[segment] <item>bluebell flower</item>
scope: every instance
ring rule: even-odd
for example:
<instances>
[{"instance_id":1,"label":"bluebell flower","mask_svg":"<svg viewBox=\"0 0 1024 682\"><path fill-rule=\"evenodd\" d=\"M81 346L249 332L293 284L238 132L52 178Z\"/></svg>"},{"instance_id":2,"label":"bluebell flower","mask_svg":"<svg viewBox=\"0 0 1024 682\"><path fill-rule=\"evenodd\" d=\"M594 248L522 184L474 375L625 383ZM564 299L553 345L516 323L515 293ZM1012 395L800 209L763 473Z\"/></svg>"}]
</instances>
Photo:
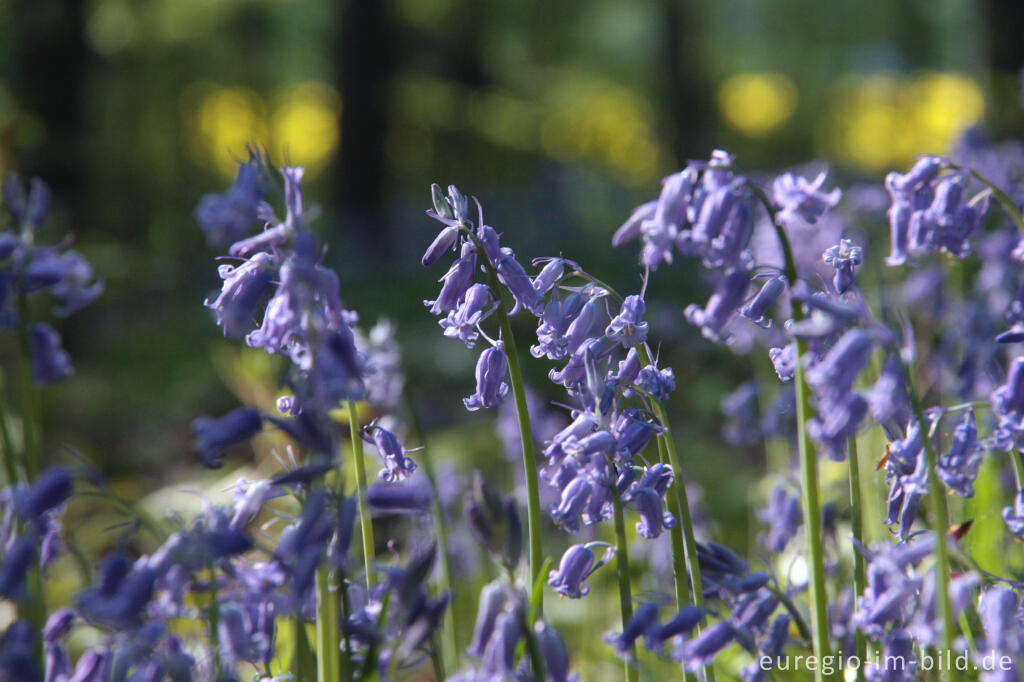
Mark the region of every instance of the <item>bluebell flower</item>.
<instances>
[{"instance_id":1,"label":"bluebell flower","mask_svg":"<svg viewBox=\"0 0 1024 682\"><path fill-rule=\"evenodd\" d=\"M802 522L802 514L799 497L790 494L784 485L777 485L773 490L766 507L758 512L758 519L767 524L769 528L767 534L760 536L761 543L769 551L776 554L782 553L789 542L797 533Z\"/></svg>"},{"instance_id":2,"label":"bluebell flower","mask_svg":"<svg viewBox=\"0 0 1024 682\"><path fill-rule=\"evenodd\" d=\"M1001 586L994 586L982 592L978 609L978 613L984 632L983 642L979 642L979 655L988 654L993 662L1004 655L1011 659L1011 669L1003 672L1007 673L1005 677L998 677L996 672L992 676L993 680L1012 679L1017 676L1019 658L1024 651L1020 636L1019 611L1020 598L1015 591Z\"/></svg>"},{"instance_id":3,"label":"bluebell flower","mask_svg":"<svg viewBox=\"0 0 1024 682\"><path fill-rule=\"evenodd\" d=\"M413 514L422 512L428 508L432 500L432 494L428 485L424 483L414 483L410 480L402 483L379 482L370 485L367 491L367 501L372 509L380 512L402 514L408 513Z\"/></svg>"},{"instance_id":4,"label":"bluebell flower","mask_svg":"<svg viewBox=\"0 0 1024 682\"><path fill-rule=\"evenodd\" d=\"M895 629L883 635L879 636L884 646L879 658L874 661L865 664L864 673L868 682L911 682L918 679L918 663L915 655L913 638L904 629Z\"/></svg>"},{"instance_id":5,"label":"bluebell flower","mask_svg":"<svg viewBox=\"0 0 1024 682\"><path fill-rule=\"evenodd\" d=\"M416 463L405 456L405 450L394 433L379 426L373 425L364 431L363 438L375 444L379 454L384 461L386 467L379 472L380 480L388 482L402 481L416 471L417 467ZM370 434L368 438L366 434L367 430Z\"/></svg>"},{"instance_id":6,"label":"bluebell flower","mask_svg":"<svg viewBox=\"0 0 1024 682\"><path fill-rule=\"evenodd\" d=\"M963 419L954 432L949 452L940 455L937 462L936 472L941 480L952 490L962 497L969 498L974 494L973 484L982 460L982 449L977 439L977 427L973 409L968 409L965 413Z\"/></svg>"},{"instance_id":7,"label":"bluebell flower","mask_svg":"<svg viewBox=\"0 0 1024 682\"><path fill-rule=\"evenodd\" d=\"M621 634L610 634L605 637L605 641L614 646L619 657L626 656L637 640L658 626L658 618L659 610L656 604L649 602L644 602L637 607L632 616L624 625Z\"/></svg>"},{"instance_id":8,"label":"bluebell flower","mask_svg":"<svg viewBox=\"0 0 1024 682\"><path fill-rule=\"evenodd\" d=\"M219 324L227 337L238 338L250 331L254 324L257 308L269 292L275 275L274 258L269 254L260 252L239 266L223 265L217 269L223 281L222 292L213 301L207 300L203 304L215 312Z\"/></svg>"},{"instance_id":9,"label":"bluebell flower","mask_svg":"<svg viewBox=\"0 0 1024 682\"><path fill-rule=\"evenodd\" d=\"M739 597L730 614L730 622L740 631L746 633L760 632L764 630L770 617L775 611L780 602L773 592L764 588L747 592Z\"/></svg>"},{"instance_id":10,"label":"bluebell flower","mask_svg":"<svg viewBox=\"0 0 1024 682\"><path fill-rule=\"evenodd\" d=\"M877 380L867 394L871 415L883 428L891 439L898 438L904 432L912 413L906 382L905 370L899 357L891 354L887 356Z\"/></svg>"},{"instance_id":11,"label":"bluebell flower","mask_svg":"<svg viewBox=\"0 0 1024 682\"><path fill-rule=\"evenodd\" d=\"M542 297L533 286L533 281L515 257L511 249L505 248L494 265L499 280L513 295L515 304L508 314L515 315L519 310L524 308L535 314L539 313Z\"/></svg>"},{"instance_id":12,"label":"bluebell flower","mask_svg":"<svg viewBox=\"0 0 1024 682\"><path fill-rule=\"evenodd\" d=\"M562 556L558 569L549 571L548 585L558 593L569 598L577 599L589 593L590 588L586 580L597 570L609 562L615 554L614 547L609 547L600 561L595 561L595 555L587 545L577 544L569 547Z\"/></svg>"},{"instance_id":13,"label":"bluebell flower","mask_svg":"<svg viewBox=\"0 0 1024 682\"><path fill-rule=\"evenodd\" d=\"M86 306L98 297L104 289L104 282L96 278L92 266L82 255L75 251L67 250L58 257L59 279L49 286L49 294L58 304L53 312L58 317L66 317Z\"/></svg>"},{"instance_id":14,"label":"bluebell flower","mask_svg":"<svg viewBox=\"0 0 1024 682\"><path fill-rule=\"evenodd\" d=\"M209 245L214 248L223 248L239 240L256 224L263 195L261 180L263 172L260 156L250 154L250 160L240 165L235 179L231 187L222 194L209 193L202 198L195 209L194 217L205 235Z\"/></svg>"},{"instance_id":15,"label":"bluebell flower","mask_svg":"<svg viewBox=\"0 0 1024 682\"><path fill-rule=\"evenodd\" d=\"M717 654L734 639L733 630L727 622L720 622L712 625L704 630L699 636L684 643L680 649L680 654L686 670L693 673L697 672L706 665L712 662Z\"/></svg>"},{"instance_id":16,"label":"bluebell flower","mask_svg":"<svg viewBox=\"0 0 1024 682\"><path fill-rule=\"evenodd\" d=\"M28 488L16 494L15 501L15 506L19 515L26 520L36 522L40 521L42 516L51 510L61 505L69 499L73 491L73 481L69 472L63 468L56 467L46 470L37 477Z\"/></svg>"},{"instance_id":17,"label":"bluebell flower","mask_svg":"<svg viewBox=\"0 0 1024 682\"><path fill-rule=\"evenodd\" d=\"M867 401L859 394L851 392L833 402L825 403L826 415L808 420L806 428L809 435L823 446L827 455L835 461L841 461L845 456L848 440L856 435L858 427L868 411Z\"/></svg>"},{"instance_id":18,"label":"bluebell flower","mask_svg":"<svg viewBox=\"0 0 1024 682\"><path fill-rule=\"evenodd\" d=\"M611 243L613 247L618 247L642 235L642 227L644 222L650 220L654 217L659 202L655 200L644 203L633 210L629 218L617 229L612 238Z\"/></svg>"},{"instance_id":19,"label":"bluebell flower","mask_svg":"<svg viewBox=\"0 0 1024 682\"><path fill-rule=\"evenodd\" d=\"M449 313L445 319L439 321L446 337L459 339L469 348L473 348L479 335L476 327L497 308L497 301L492 302L492 295L489 287L480 283L472 285L465 294L457 309Z\"/></svg>"},{"instance_id":20,"label":"bluebell flower","mask_svg":"<svg viewBox=\"0 0 1024 682\"><path fill-rule=\"evenodd\" d=\"M584 476L580 475L571 481L562 491L558 504L551 507L548 511L554 522L570 532L575 532L579 530L580 517L587 505L593 489L591 482Z\"/></svg>"},{"instance_id":21,"label":"bluebell flower","mask_svg":"<svg viewBox=\"0 0 1024 682\"><path fill-rule=\"evenodd\" d=\"M841 239L839 244L831 247L824 252L823 261L835 269L835 274L833 278L833 284L837 293L843 294L855 284L855 268L862 264L863 256L861 247L854 246L851 239Z\"/></svg>"},{"instance_id":22,"label":"bluebell flower","mask_svg":"<svg viewBox=\"0 0 1024 682\"><path fill-rule=\"evenodd\" d=\"M695 326L700 327L704 337L710 340L720 342L727 340L728 336L724 332L725 328L732 319L738 308L742 305L749 282L748 276L744 272L734 269L723 278L703 309L694 304L689 305L685 310L686 319Z\"/></svg>"},{"instance_id":23,"label":"bluebell flower","mask_svg":"<svg viewBox=\"0 0 1024 682\"><path fill-rule=\"evenodd\" d=\"M11 171L5 174L2 191L5 206L23 231L32 232L42 225L46 218L49 211L51 196L48 186L38 178L31 178L29 190L27 194L19 177Z\"/></svg>"},{"instance_id":24,"label":"bluebell flower","mask_svg":"<svg viewBox=\"0 0 1024 682\"><path fill-rule=\"evenodd\" d=\"M506 354L501 346L488 348L482 352L476 367L476 393L462 400L469 411L475 411L481 408L490 409L496 407L509 390L509 386L504 380L507 374L508 368Z\"/></svg>"},{"instance_id":25,"label":"bluebell flower","mask_svg":"<svg viewBox=\"0 0 1024 682\"><path fill-rule=\"evenodd\" d=\"M773 305L786 288L786 280L781 275L768 279L756 295L741 310L739 314L766 329L771 327L772 321L766 318L765 314L770 306Z\"/></svg>"},{"instance_id":26,"label":"bluebell flower","mask_svg":"<svg viewBox=\"0 0 1024 682\"><path fill-rule=\"evenodd\" d=\"M792 380L795 374L797 360L795 343L790 343L780 348L769 348L769 357L773 365L774 370L781 381L788 382Z\"/></svg>"},{"instance_id":27,"label":"bluebell flower","mask_svg":"<svg viewBox=\"0 0 1024 682\"><path fill-rule=\"evenodd\" d=\"M28 535L23 535L15 540L6 550L5 554L0 564L0 595L14 601L20 600L24 594L25 581L29 570L38 558L35 539Z\"/></svg>"},{"instance_id":28,"label":"bluebell flower","mask_svg":"<svg viewBox=\"0 0 1024 682\"><path fill-rule=\"evenodd\" d=\"M888 457L885 464L890 490L888 498L886 524L899 523L899 537L905 540L909 535L911 526L916 516L919 501L928 490L928 469L920 423L915 420L908 425L905 438L891 442L888 448Z\"/></svg>"},{"instance_id":29,"label":"bluebell flower","mask_svg":"<svg viewBox=\"0 0 1024 682\"><path fill-rule=\"evenodd\" d=\"M0 675L4 679L21 682L43 682L44 678L36 659L36 649L37 635L36 628L25 620L15 620L6 629L0 639Z\"/></svg>"},{"instance_id":30,"label":"bluebell flower","mask_svg":"<svg viewBox=\"0 0 1024 682\"><path fill-rule=\"evenodd\" d=\"M545 678L546 682L567 682L578 679L575 675L570 676L569 667L569 654L564 640L558 632L544 620L540 619L534 625L534 635L537 641L544 664Z\"/></svg>"},{"instance_id":31,"label":"bluebell flower","mask_svg":"<svg viewBox=\"0 0 1024 682\"><path fill-rule=\"evenodd\" d=\"M676 387L673 368L658 369L655 365L651 364L641 369L635 383L659 402L665 402Z\"/></svg>"},{"instance_id":32,"label":"bluebell flower","mask_svg":"<svg viewBox=\"0 0 1024 682\"><path fill-rule=\"evenodd\" d=\"M481 590L478 602L478 609L471 642L466 650L469 655L480 659L484 654L485 648L493 633L498 615L504 610L507 601L505 586L498 582L492 582L485 585Z\"/></svg>"},{"instance_id":33,"label":"bluebell flower","mask_svg":"<svg viewBox=\"0 0 1024 682\"><path fill-rule=\"evenodd\" d=\"M531 346L531 353L535 358L546 357L552 360L561 360L569 354L567 336L569 328L581 313L588 301L580 292L574 292L563 299L554 295L545 305L539 317L539 323L537 331L538 344ZM587 323L593 322L588 316ZM589 310L587 316L592 315Z\"/></svg>"},{"instance_id":34,"label":"bluebell flower","mask_svg":"<svg viewBox=\"0 0 1024 682\"><path fill-rule=\"evenodd\" d=\"M643 298L637 295L630 295L624 299L619 314L610 321L605 330L605 334L611 339L622 344L623 348L628 348L645 343L647 337L648 325L643 319L646 310L646 306Z\"/></svg>"},{"instance_id":35,"label":"bluebell flower","mask_svg":"<svg viewBox=\"0 0 1024 682\"><path fill-rule=\"evenodd\" d=\"M438 261L443 254L455 246L459 236L459 227L456 225L449 225L440 231L437 236L425 252L421 260L421 264L426 267Z\"/></svg>"},{"instance_id":36,"label":"bluebell flower","mask_svg":"<svg viewBox=\"0 0 1024 682\"><path fill-rule=\"evenodd\" d=\"M860 372L866 365L873 349L874 341L870 333L860 328L853 328L846 332L826 354L806 371L807 382L826 403L836 400L849 393Z\"/></svg>"},{"instance_id":37,"label":"bluebell flower","mask_svg":"<svg viewBox=\"0 0 1024 682\"><path fill-rule=\"evenodd\" d=\"M557 461L564 457L566 453L562 446L571 439L578 440L583 438L595 430L599 425L599 421L590 413L580 411L572 422L554 436L543 451L543 455L549 459Z\"/></svg>"},{"instance_id":38,"label":"bluebell flower","mask_svg":"<svg viewBox=\"0 0 1024 682\"><path fill-rule=\"evenodd\" d=\"M1024 488L1015 494L1012 506L1008 506L1003 509L1001 514L1009 532L1017 538L1024 539ZM1019 456L1016 453L1012 456Z\"/></svg>"},{"instance_id":39,"label":"bluebell flower","mask_svg":"<svg viewBox=\"0 0 1024 682\"><path fill-rule=\"evenodd\" d=\"M262 427L262 418L258 410L241 406L219 418L199 417L192 421L192 429L196 442L196 450L204 464L212 469L223 466L223 453L230 446L248 440L258 433Z\"/></svg>"},{"instance_id":40,"label":"bluebell flower","mask_svg":"<svg viewBox=\"0 0 1024 682\"><path fill-rule=\"evenodd\" d=\"M815 224L827 211L838 203L842 194L838 187L827 193L821 190L827 176L827 171L822 171L812 182L803 177L787 173L777 177L773 184L773 201L779 207L778 218L784 225Z\"/></svg>"},{"instance_id":41,"label":"bluebell flower","mask_svg":"<svg viewBox=\"0 0 1024 682\"><path fill-rule=\"evenodd\" d=\"M636 531L644 538L651 539L658 538L663 530L674 528L676 521L674 515L669 512L664 511L662 497L655 488L640 484L628 492L628 503L635 508L642 519L636 524Z\"/></svg>"},{"instance_id":42,"label":"bluebell flower","mask_svg":"<svg viewBox=\"0 0 1024 682\"><path fill-rule=\"evenodd\" d=\"M455 311L473 282L477 263L477 259L475 246L470 242L464 242L462 246L460 256L442 278L442 287L437 299L433 301L424 301L425 305L429 306L432 314L438 315Z\"/></svg>"},{"instance_id":43,"label":"bluebell flower","mask_svg":"<svg viewBox=\"0 0 1024 682\"><path fill-rule=\"evenodd\" d=\"M72 375L73 371L69 355L61 346L61 338L53 327L45 323L35 323L30 326L28 331L29 347L33 381L36 386L40 386L60 381Z\"/></svg>"},{"instance_id":44,"label":"bluebell flower","mask_svg":"<svg viewBox=\"0 0 1024 682\"><path fill-rule=\"evenodd\" d=\"M493 633L485 650L483 658L483 671L486 675L482 679L511 679L515 668L515 654L521 634L520 616L515 612L505 611L498 615Z\"/></svg>"},{"instance_id":45,"label":"bluebell flower","mask_svg":"<svg viewBox=\"0 0 1024 682\"><path fill-rule=\"evenodd\" d=\"M547 263L533 280L532 283L537 294L543 297L555 286L562 277L564 272L564 264L562 258L552 258Z\"/></svg>"},{"instance_id":46,"label":"bluebell flower","mask_svg":"<svg viewBox=\"0 0 1024 682\"><path fill-rule=\"evenodd\" d=\"M682 607L675 615L663 624L656 624L648 629L645 634L647 648L654 651L660 650L668 640L687 634L697 626L704 616L705 611L699 607L688 605Z\"/></svg>"},{"instance_id":47,"label":"bluebell flower","mask_svg":"<svg viewBox=\"0 0 1024 682\"><path fill-rule=\"evenodd\" d=\"M1014 447L1024 431L1024 356L1014 358L1010 365L1005 383L994 391L991 395L992 408L998 418L998 427L993 435L992 444L996 448L1007 451Z\"/></svg>"},{"instance_id":48,"label":"bluebell flower","mask_svg":"<svg viewBox=\"0 0 1024 682\"><path fill-rule=\"evenodd\" d=\"M611 433L616 437L618 456L626 460L630 461L645 449L653 437L664 432L664 428L648 419L643 413L635 408L628 408L621 411L613 424Z\"/></svg>"}]
</instances>

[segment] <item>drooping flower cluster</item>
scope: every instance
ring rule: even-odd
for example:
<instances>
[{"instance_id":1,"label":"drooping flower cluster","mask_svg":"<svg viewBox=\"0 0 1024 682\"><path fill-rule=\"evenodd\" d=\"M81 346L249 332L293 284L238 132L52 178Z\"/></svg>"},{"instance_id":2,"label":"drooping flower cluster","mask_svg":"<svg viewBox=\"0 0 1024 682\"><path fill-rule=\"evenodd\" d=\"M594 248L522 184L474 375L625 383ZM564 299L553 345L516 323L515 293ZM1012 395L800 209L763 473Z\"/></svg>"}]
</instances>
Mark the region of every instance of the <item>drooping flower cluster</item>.
<instances>
[{"instance_id":1,"label":"drooping flower cluster","mask_svg":"<svg viewBox=\"0 0 1024 682\"><path fill-rule=\"evenodd\" d=\"M103 291L103 283L96 278L91 265L80 253L70 248L70 237L45 247L36 243L49 213L51 199L48 187L37 178L33 179L27 192L19 178L9 173L4 179L2 191L4 203L13 221L12 229L0 232L0 329L22 329L34 383L38 386L61 381L73 373L70 357L61 344L61 336L49 322L29 320L28 298L46 292L51 302L51 312L57 318L67 317L92 302Z\"/></svg>"}]
</instances>

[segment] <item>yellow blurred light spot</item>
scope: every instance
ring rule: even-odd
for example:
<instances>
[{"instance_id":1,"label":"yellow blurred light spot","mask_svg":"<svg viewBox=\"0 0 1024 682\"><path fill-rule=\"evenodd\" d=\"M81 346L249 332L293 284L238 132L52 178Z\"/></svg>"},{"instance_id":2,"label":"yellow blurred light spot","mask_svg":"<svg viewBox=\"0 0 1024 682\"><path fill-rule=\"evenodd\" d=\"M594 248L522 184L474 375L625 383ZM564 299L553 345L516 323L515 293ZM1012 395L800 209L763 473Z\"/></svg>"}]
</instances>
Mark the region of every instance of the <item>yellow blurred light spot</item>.
<instances>
[{"instance_id":1,"label":"yellow blurred light spot","mask_svg":"<svg viewBox=\"0 0 1024 682\"><path fill-rule=\"evenodd\" d=\"M819 145L837 160L870 171L878 171L907 164L915 155L923 153L946 153L957 136L963 129L980 121L984 113L984 99L980 87L972 80L962 75L927 72L911 78L903 78L882 74L844 78L838 82L828 110L819 129Z\"/></svg>"},{"instance_id":2,"label":"yellow blurred light spot","mask_svg":"<svg viewBox=\"0 0 1024 682\"><path fill-rule=\"evenodd\" d=\"M265 107L262 100L256 93L244 88L215 88L201 97L196 113L196 120L201 152L205 154L215 168L228 178L235 176L239 161L247 158L246 147L253 144L268 147L270 142L266 121Z\"/></svg>"},{"instance_id":3,"label":"yellow blurred light spot","mask_svg":"<svg viewBox=\"0 0 1024 682\"><path fill-rule=\"evenodd\" d=\"M762 73L743 73L732 76L720 85L718 92L718 104L727 123L736 130L750 137L758 137L763 136L779 128L789 119L795 110L797 101L797 89L791 80L782 74L767 72Z\"/></svg>"},{"instance_id":4,"label":"yellow blurred light spot","mask_svg":"<svg viewBox=\"0 0 1024 682\"><path fill-rule=\"evenodd\" d=\"M304 166L309 177L315 177L335 154L340 141L339 122L341 111L341 100L337 92L325 83L305 82L291 87L282 94L271 118L272 154L290 164Z\"/></svg>"},{"instance_id":5,"label":"yellow blurred light spot","mask_svg":"<svg viewBox=\"0 0 1024 682\"><path fill-rule=\"evenodd\" d=\"M531 103L502 92L490 92L471 96L467 104L467 113L470 124L482 137L493 143L514 149L527 151L533 149L536 137L537 123L536 107Z\"/></svg>"}]
</instances>

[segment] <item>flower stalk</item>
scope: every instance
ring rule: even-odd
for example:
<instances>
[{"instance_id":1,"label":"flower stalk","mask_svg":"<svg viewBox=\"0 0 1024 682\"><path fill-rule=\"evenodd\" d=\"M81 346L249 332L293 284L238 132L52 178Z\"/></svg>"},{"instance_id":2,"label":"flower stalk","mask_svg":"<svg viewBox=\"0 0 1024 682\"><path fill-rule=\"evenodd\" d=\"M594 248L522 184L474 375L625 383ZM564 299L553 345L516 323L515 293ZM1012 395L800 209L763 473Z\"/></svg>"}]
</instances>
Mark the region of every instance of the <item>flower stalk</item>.
<instances>
[{"instance_id":1,"label":"flower stalk","mask_svg":"<svg viewBox=\"0 0 1024 682\"><path fill-rule=\"evenodd\" d=\"M613 484L611 488L613 504L613 513L616 542L615 556L619 590L621 623L624 629L632 617L633 613L630 580L630 572L628 550L628 541L626 535L623 506L617 486ZM638 671L631 663L629 659L635 659L636 649L635 644L630 646L629 654L625 663L625 679L629 682L638 682Z\"/></svg>"},{"instance_id":2,"label":"flower stalk","mask_svg":"<svg viewBox=\"0 0 1024 682\"><path fill-rule=\"evenodd\" d=\"M359 423L357 402L349 400L347 404L347 408L356 478L357 494L357 507L360 520L366 584L368 588L374 584L374 572L373 567L375 555L375 545L371 515L368 507L366 491L367 487L364 452Z\"/></svg>"}]
</instances>

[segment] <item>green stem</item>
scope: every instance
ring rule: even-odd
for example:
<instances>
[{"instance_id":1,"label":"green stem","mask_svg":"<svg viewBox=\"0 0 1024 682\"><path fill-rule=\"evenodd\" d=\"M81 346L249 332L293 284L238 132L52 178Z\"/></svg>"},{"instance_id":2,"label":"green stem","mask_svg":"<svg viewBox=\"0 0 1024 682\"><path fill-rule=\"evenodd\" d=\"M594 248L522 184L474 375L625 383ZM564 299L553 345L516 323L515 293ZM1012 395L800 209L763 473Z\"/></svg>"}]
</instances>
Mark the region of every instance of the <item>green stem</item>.
<instances>
[{"instance_id":1,"label":"green stem","mask_svg":"<svg viewBox=\"0 0 1024 682\"><path fill-rule=\"evenodd\" d=\"M527 514L529 541L530 584L534 583L542 573L543 560L540 498L535 446L528 409L525 388L516 345L506 305L503 299L497 273L482 244L471 230L464 229L475 244L478 258L482 262L487 273L490 285L497 300L495 315L498 320L506 353L510 382L514 398L523 453L523 461L527 492ZM537 617L543 615L543 601L537 607Z\"/></svg>"},{"instance_id":2,"label":"green stem","mask_svg":"<svg viewBox=\"0 0 1024 682\"><path fill-rule=\"evenodd\" d=\"M623 508L618 489L614 483L611 487L612 495L614 524L616 539L616 551L615 555L619 587L620 609L622 627L625 628L633 614L630 579L628 548ZM627 660L625 664L626 680L630 682L638 682L638 670ZM635 646L631 645L629 659L635 658L636 652Z\"/></svg>"},{"instance_id":3,"label":"green stem","mask_svg":"<svg viewBox=\"0 0 1024 682\"><path fill-rule=\"evenodd\" d=\"M410 406L408 410L412 431L423 449L419 452L419 458L433 494L432 508L439 552L442 587L454 599L453 581L451 571L448 541L447 523L437 488L435 471L432 459L414 411ZM444 637L444 659L450 661L453 669L460 669L458 641L453 609L449 609L442 626ZM432 651L432 658L437 653Z\"/></svg>"},{"instance_id":4,"label":"green stem","mask_svg":"<svg viewBox=\"0 0 1024 682\"><path fill-rule=\"evenodd\" d=\"M358 421L358 410L356 401L347 401L347 408L354 462L356 471L357 505L360 519L366 584L368 589L374 584L374 571L375 547L372 520L367 501L366 490L367 486L363 444Z\"/></svg>"},{"instance_id":5,"label":"green stem","mask_svg":"<svg viewBox=\"0 0 1024 682\"><path fill-rule=\"evenodd\" d=\"M795 373L797 416L798 450L800 460L802 508L805 522L805 532L810 573L811 621L813 632L812 644L815 655L820 658L827 655L830 649L824 562L824 554L817 455L806 431L806 425L811 411L809 392L800 360L807 351L806 341L796 340L796 352ZM799 306L793 306L793 316L796 321L803 316L798 314ZM815 671L815 680L819 682L823 679L820 667Z\"/></svg>"},{"instance_id":6,"label":"green stem","mask_svg":"<svg viewBox=\"0 0 1024 682\"><path fill-rule=\"evenodd\" d=\"M864 558L861 553L860 548L865 546L863 532L862 501L860 479L860 468L858 450L856 438L849 438L848 445L849 483L851 506L851 520L852 534L857 543L853 551L854 565L854 588L857 598L864 594L866 587L866 568ZM867 644L865 634L858 628L856 635L856 654L861 661L865 661ZM862 666L857 669L857 680L863 680Z\"/></svg>"},{"instance_id":7,"label":"green stem","mask_svg":"<svg viewBox=\"0 0 1024 682\"><path fill-rule=\"evenodd\" d=\"M213 650L212 658L213 656L214 680L219 682L222 677L222 671L220 654L219 623L219 604L217 594L217 575L215 566L211 564L209 567L209 602L208 609L210 628L210 639Z\"/></svg>"},{"instance_id":8,"label":"green stem","mask_svg":"<svg viewBox=\"0 0 1024 682\"><path fill-rule=\"evenodd\" d=\"M949 515L945 496L942 485L937 475L937 456L932 444L932 440L928 432L921 401L913 383L910 367L907 367L907 384L913 412L922 432L922 440L928 464L929 482L929 490L928 499L932 530L935 536L936 591L943 623L943 646L948 651L952 651L955 634L953 612L949 594L950 570L946 536Z\"/></svg>"},{"instance_id":9,"label":"green stem","mask_svg":"<svg viewBox=\"0 0 1024 682\"><path fill-rule=\"evenodd\" d=\"M28 336L28 328L23 323L20 336L21 340L21 356L19 360L19 377L22 401L22 436L23 454L22 463L29 481L33 480L38 475L40 468L40 455L38 433L37 429L38 425L37 397L32 378L30 348Z\"/></svg>"},{"instance_id":10,"label":"green stem","mask_svg":"<svg viewBox=\"0 0 1024 682\"><path fill-rule=\"evenodd\" d=\"M1018 490L1024 489L1024 462L1022 462L1022 456L1021 452L1017 450L1013 450L1010 454L1010 457L1014 473L1016 485Z\"/></svg>"},{"instance_id":11,"label":"green stem","mask_svg":"<svg viewBox=\"0 0 1024 682\"><path fill-rule=\"evenodd\" d=\"M316 577L317 613L316 626L317 682L338 682L340 677L339 618L337 611L337 601L330 589L330 569L326 563L318 567Z\"/></svg>"},{"instance_id":12,"label":"green stem","mask_svg":"<svg viewBox=\"0 0 1024 682\"><path fill-rule=\"evenodd\" d=\"M1021 212L1020 207L1001 189L985 177L971 168L970 174L991 190L992 194L1001 205L1022 232L1024 232L1024 217Z\"/></svg>"},{"instance_id":13,"label":"green stem","mask_svg":"<svg viewBox=\"0 0 1024 682\"><path fill-rule=\"evenodd\" d=\"M680 567L685 561L686 571L692 592L694 605L703 607L704 597L695 538L685 482L666 414L658 400L651 400L651 408L656 418L665 430L658 438L660 451L663 455L662 463L670 467L673 473L673 482L667 493L668 500L678 514L680 522L677 526L681 541L673 539L672 543L677 601L685 589L679 584L683 579ZM642 364L652 364L651 356L646 346L642 344L636 347ZM715 679L712 664L703 667L705 679L711 682ZM682 557L679 553L681 544Z\"/></svg>"},{"instance_id":14,"label":"green stem","mask_svg":"<svg viewBox=\"0 0 1024 682\"><path fill-rule=\"evenodd\" d=\"M817 455L807 433L806 425L811 413L809 388L805 379L801 359L807 351L806 340L796 339L794 343L796 357L794 378L797 413L797 435L801 474L801 493L810 576L811 622L813 633L812 645L814 653L820 662L830 651L827 593L825 581L823 540ZM798 281L799 274L787 234L777 218L775 209L765 193L757 184L749 181L747 185L766 209L784 257L786 278L791 291ZM796 323L804 318L803 309L795 302L792 306L792 317ZM820 682L823 678L820 665L814 672L816 682Z\"/></svg>"},{"instance_id":15,"label":"green stem","mask_svg":"<svg viewBox=\"0 0 1024 682\"><path fill-rule=\"evenodd\" d=\"M673 575L677 610L681 609L689 603L690 598L689 585L687 575L686 553L681 522L669 530L673 562ZM673 483L667 490L666 497L670 509L679 510L679 501L677 492ZM671 463L664 442L659 438L657 442L659 453L659 460L663 465L671 467Z\"/></svg>"}]
</instances>

